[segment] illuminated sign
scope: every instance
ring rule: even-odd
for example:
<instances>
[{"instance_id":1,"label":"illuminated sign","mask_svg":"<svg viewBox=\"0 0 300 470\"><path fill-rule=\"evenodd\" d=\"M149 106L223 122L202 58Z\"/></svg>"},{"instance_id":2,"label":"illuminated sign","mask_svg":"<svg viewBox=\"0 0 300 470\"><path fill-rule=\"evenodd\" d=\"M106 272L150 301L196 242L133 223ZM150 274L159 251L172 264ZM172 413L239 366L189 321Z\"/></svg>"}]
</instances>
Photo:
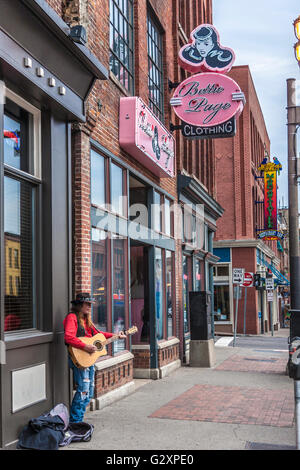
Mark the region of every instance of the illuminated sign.
<instances>
[{"instance_id":1,"label":"illuminated sign","mask_svg":"<svg viewBox=\"0 0 300 470\"><path fill-rule=\"evenodd\" d=\"M272 230L277 230L277 171L264 171L264 192L265 196L264 205L264 214L265 228Z\"/></svg>"},{"instance_id":2,"label":"illuminated sign","mask_svg":"<svg viewBox=\"0 0 300 470\"><path fill-rule=\"evenodd\" d=\"M276 240L284 238L284 234L277 230L277 174L282 170L282 166L275 156L273 159L273 163L270 161L268 156L266 156L258 169L264 173L264 229L258 233L258 238L265 240Z\"/></svg>"},{"instance_id":3,"label":"illuminated sign","mask_svg":"<svg viewBox=\"0 0 300 470\"><path fill-rule=\"evenodd\" d=\"M194 74L178 85L170 101L175 113L183 123L181 128L184 136L190 139L225 137L231 137L235 135L235 123L232 119L237 119L243 110L245 102L245 97L238 84L232 79L225 75L232 68L235 58L233 50L220 44L218 31L210 24L202 24L192 31L189 42L179 50L179 64L185 69ZM223 130L218 126L225 124Z\"/></svg>"},{"instance_id":4,"label":"illuminated sign","mask_svg":"<svg viewBox=\"0 0 300 470\"><path fill-rule=\"evenodd\" d=\"M154 114L139 97L120 98L120 117L119 138L120 146L140 162L153 173L161 177L175 177L175 140L172 135L157 118Z\"/></svg>"},{"instance_id":5,"label":"illuminated sign","mask_svg":"<svg viewBox=\"0 0 300 470\"><path fill-rule=\"evenodd\" d=\"M224 47L220 44L219 34L215 27L209 24L202 24L193 30L190 35L189 43L181 48L179 52L179 63L181 67L192 73L205 72L227 73L231 68L235 59L235 55L232 49Z\"/></svg>"},{"instance_id":6,"label":"illuminated sign","mask_svg":"<svg viewBox=\"0 0 300 470\"><path fill-rule=\"evenodd\" d=\"M233 137L236 133L236 121L234 117L229 120L219 125L207 127L193 126L187 123L182 123L182 128L181 126L183 136L189 139L199 139L218 138Z\"/></svg>"},{"instance_id":7,"label":"illuminated sign","mask_svg":"<svg viewBox=\"0 0 300 470\"><path fill-rule=\"evenodd\" d=\"M178 117L183 121L194 126L199 127L217 126L227 121L233 117L238 118L244 107L244 96L239 86L234 80L229 77L215 73L205 73L192 76L182 82L176 89L170 103Z\"/></svg>"}]
</instances>

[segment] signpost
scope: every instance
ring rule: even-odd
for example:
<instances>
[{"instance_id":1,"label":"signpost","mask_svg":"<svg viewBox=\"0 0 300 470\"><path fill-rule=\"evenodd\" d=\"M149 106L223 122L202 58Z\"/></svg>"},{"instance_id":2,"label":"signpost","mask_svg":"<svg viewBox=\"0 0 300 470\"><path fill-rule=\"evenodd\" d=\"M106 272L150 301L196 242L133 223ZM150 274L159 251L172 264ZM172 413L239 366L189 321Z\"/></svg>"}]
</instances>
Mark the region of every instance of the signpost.
<instances>
[{"instance_id":1,"label":"signpost","mask_svg":"<svg viewBox=\"0 0 300 470\"><path fill-rule=\"evenodd\" d=\"M250 272L245 272L244 275L244 281L242 285L244 287L245 287L244 306L244 328L243 332L245 336L246 333L246 315L247 297L247 288L249 287L253 287L254 283L254 274Z\"/></svg>"},{"instance_id":2,"label":"signpost","mask_svg":"<svg viewBox=\"0 0 300 470\"><path fill-rule=\"evenodd\" d=\"M233 284L238 284L235 288L236 308L235 312L234 331L234 337L233 346L235 346L236 341L237 327L238 307L238 303L241 296L240 287L243 284L244 280L244 268L233 268L233 277L232 275L233 280Z\"/></svg>"},{"instance_id":3,"label":"signpost","mask_svg":"<svg viewBox=\"0 0 300 470\"><path fill-rule=\"evenodd\" d=\"M269 302L270 313L270 317L271 327L272 336L274 336L274 332L273 317L273 306L274 294L274 290L270 288L267 287L267 281L273 281L273 279L271 277L270 279L266 278L267 299L267 302ZM271 283L270 284L271 286ZM274 283L273 284L274 286Z\"/></svg>"}]
</instances>

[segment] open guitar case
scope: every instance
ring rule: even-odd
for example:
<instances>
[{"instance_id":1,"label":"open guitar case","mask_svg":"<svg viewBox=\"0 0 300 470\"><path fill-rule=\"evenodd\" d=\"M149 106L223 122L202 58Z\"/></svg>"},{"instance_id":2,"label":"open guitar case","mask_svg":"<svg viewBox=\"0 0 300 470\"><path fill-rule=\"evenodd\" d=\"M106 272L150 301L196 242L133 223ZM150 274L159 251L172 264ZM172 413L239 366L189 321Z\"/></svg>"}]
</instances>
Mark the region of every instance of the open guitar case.
<instances>
[{"instance_id":1,"label":"open guitar case","mask_svg":"<svg viewBox=\"0 0 300 470\"><path fill-rule=\"evenodd\" d=\"M18 449L52 450L58 450L59 447L67 446L72 442L86 442L90 441L95 427L91 424L85 422L73 423L69 421L69 413L67 407L62 403L55 406L51 411L36 418L31 419L21 432L17 446Z\"/></svg>"}]
</instances>

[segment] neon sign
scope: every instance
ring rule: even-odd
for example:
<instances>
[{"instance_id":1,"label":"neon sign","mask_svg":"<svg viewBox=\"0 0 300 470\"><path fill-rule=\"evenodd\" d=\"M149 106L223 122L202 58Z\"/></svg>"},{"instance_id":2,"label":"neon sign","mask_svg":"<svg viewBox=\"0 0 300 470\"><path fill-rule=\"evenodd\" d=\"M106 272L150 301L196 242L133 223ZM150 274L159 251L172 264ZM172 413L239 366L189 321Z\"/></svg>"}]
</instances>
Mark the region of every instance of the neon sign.
<instances>
[{"instance_id":1,"label":"neon sign","mask_svg":"<svg viewBox=\"0 0 300 470\"><path fill-rule=\"evenodd\" d=\"M258 169L264 173L264 229L258 233L258 238L265 240L275 240L282 239L284 235L277 230L277 174L282 170L282 166L275 156L272 163L267 155L266 156Z\"/></svg>"},{"instance_id":2,"label":"neon sign","mask_svg":"<svg viewBox=\"0 0 300 470\"><path fill-rule=\"evenodd\" d=\"M237 119L243 110L245 102L245 97L238 84L225 74L229 72L235 60L235 55L233 50L220 44L219 34L215 27L209 24L201 24L191 32L189 43L180 48L178 61L181 67L194 74L178 85L170 101L175 113L182 122L181 128L183 135L188 134L189 139L210 138L221 137L218 126L229 122L233 119ZM223 137L233 137L237 129L233 122L232 132L225 132ZM207 132L202 128L208 128Z\"/></svg>"},{"instance_id":3,"label":"neon sign","mask_svg":"<svg viewBox=\"0 0 300 470\"><path fill-rule=\"evenodd\" d=\"M181 48L179 52L179 64L185 69L192 73L205 72L227 73L231 68L235 60L235 55L232 49L220 45L220 41L219 34L215 27L209 24L202 24L193 30L190 35L189 43Z\"/></svg>"}]
</instances>

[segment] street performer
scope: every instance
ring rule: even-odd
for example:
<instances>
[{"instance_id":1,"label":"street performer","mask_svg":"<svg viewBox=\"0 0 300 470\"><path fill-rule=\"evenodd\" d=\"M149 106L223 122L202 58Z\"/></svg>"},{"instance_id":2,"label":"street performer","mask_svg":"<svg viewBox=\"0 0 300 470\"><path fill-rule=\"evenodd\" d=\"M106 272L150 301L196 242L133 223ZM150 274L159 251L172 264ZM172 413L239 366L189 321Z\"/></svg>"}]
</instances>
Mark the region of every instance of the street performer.
<instances>
[{"instance_id":1,"label":"street performer","mask_svg":"<svg viewBox=\"0 0 300 470\"><path fill-rule=\"evenodd\" d=\"M66 345L81 349L91 354L97 350L96 346L90 344L86 344L78 338L81 337L91 337L101 332L107 338L114 336L113 333L103 332L96 329L91 319L91 307L95 300L89 293L78 293L76 299L71 301L72 307L71 311L65 318L63 323L64 327L64 337ZM94 380L95 370L94 365L87 368L77 368L69 355L68 359L70 367L73 371L74 380L76 385L76 392L73 398L70 411L70 422L82 422L86 408L94 394ZM120 339L126 338L126 336L122 331L118 333Z\"/></svg>"}]
</instances>

